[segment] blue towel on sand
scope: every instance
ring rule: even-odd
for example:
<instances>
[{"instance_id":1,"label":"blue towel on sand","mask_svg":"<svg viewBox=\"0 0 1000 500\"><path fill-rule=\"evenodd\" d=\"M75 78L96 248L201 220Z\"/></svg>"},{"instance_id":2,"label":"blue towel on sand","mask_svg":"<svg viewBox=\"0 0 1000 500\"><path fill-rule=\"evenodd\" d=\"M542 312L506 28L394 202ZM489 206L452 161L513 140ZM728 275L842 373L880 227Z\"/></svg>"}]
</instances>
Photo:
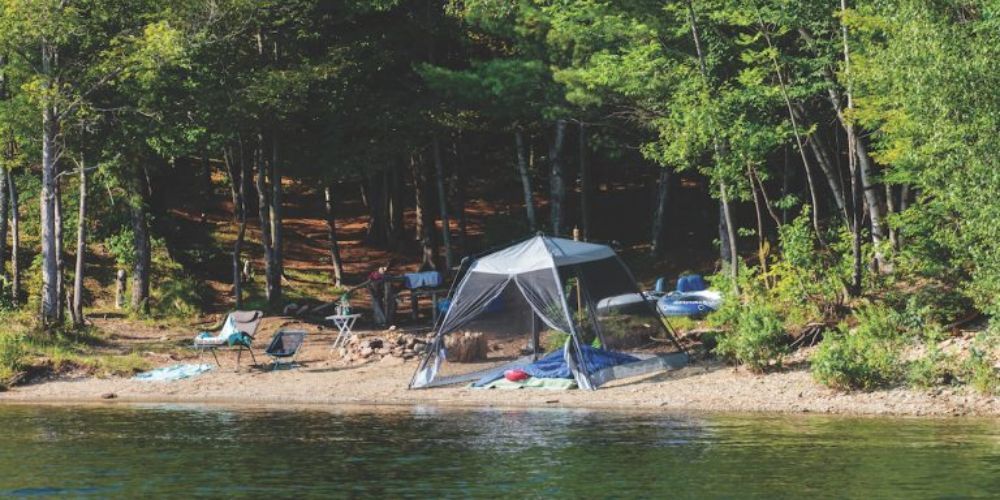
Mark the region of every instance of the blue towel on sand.
<instances>
[{"instance_id":1,"label":"blue towel on sand","mask_svg":"<svg viewBox=\"0 0 1000 500\"><path fill-rule=\"evenodd\" d=\"M143 381L173 381L193 377L198 375L204 372L212 370L212 366L207 364L177 364L159 368L146 372L141 373L134 376L132 380Z\"/></svg>"}]
</instances>

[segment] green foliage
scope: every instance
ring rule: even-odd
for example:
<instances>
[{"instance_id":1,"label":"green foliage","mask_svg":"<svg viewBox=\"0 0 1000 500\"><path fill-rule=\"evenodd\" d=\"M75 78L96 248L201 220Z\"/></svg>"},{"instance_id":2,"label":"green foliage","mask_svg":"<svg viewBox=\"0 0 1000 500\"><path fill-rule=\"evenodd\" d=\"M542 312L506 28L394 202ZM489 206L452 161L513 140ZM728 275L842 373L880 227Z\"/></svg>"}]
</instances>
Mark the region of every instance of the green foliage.
<instances>
[{"instance_id":1,"label":"green foliage","mask_svg":"<svg viewBox=\"0 0 1000 500\"><path fill-rule=\"evenodd\" d=\"M992 328L977 335L969 351L968 356L960 367L961 377L972 387L983 394L1000 396L1000 345L1000 334Z\"/></svg>"},{"instance_id":2,"label":"green foliage","mask_svg":"<svg viewBox=\"0 0 1000 500\"><path fill-rule=\"evenodd\" d=\"M10 382L22 369L24 365L26 353L24 336L22 334L10 331L0 333L0 389L6 388Z\"/></svg>"},{"instance_id":3,"label":"green foliage","mask_svg":"<svg viewBox=\"0 0 1000 500\"><path fill-rule=\"evenodd\" d=\"M902 343L898 337L903 330L898 313L886 308L870 306L857 311L857 325L852 328L842 324L836 332L830 332L810 359L812 376L820 383L843 390L858 389L869 391L894 384L901 380L903 373L900 357Z\"/></svg>"},{"instance_id":4,"label":"green foliage","mask_svg":"<svg viewBox=\"0 0 1000 500\"><path fill-rule=\"evenodd\" d=\"M937 342L928 342L924 355L908 363L906 371L906 379L909 384L916 387L927 388L950 383L953 378L956 361L954 357L946 354L938 347Z\"/></svg>"},{"instance_id":5,"label":"green foliage","mask_svg":"<svg viewBox=\"0 0 1000 500\"><path fill-rule=\"evenodd\" d=\"M727 306L722 315L728 315L726 322L727 331L717 337L718 343L715 352L756 372L763 372L773 365L780 368L783 356L788 353L787 338L781 316L770 306L757 302Z\"/></svg>"}]
</instances>

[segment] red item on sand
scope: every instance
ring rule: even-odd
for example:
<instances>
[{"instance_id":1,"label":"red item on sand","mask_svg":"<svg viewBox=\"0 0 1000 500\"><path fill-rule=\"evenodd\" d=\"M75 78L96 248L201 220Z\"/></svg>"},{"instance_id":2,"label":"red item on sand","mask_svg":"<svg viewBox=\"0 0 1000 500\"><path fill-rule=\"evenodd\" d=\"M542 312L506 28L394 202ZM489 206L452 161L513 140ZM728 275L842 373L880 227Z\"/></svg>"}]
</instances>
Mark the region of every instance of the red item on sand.
<instances>
[{"instance_id":1,"label":"red item on sand","mask_svg":"<svg viewBox=\"0 0 1000 500\"><path fill-rule=\"evenodd\" d=\"M517 382L525 380L531 377L530 375L522 369L511 369L513 370L508 370L504 373L504 377L509 381L513 382Z\"/></svg>"}]
</instances>

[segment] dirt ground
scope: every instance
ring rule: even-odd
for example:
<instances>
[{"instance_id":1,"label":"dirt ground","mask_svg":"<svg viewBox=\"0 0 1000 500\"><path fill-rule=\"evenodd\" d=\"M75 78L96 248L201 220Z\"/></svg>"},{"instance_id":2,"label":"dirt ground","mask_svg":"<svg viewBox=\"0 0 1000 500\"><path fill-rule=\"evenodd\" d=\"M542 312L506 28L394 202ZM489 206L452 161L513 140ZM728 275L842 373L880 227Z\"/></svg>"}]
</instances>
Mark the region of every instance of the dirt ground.
<instances>
[{"instance_id":1,"label":"dirt ground","mask_svg":"<svg viewBox=\"0 0 1000 500\"><path fill-rule=\"evenodd\" d=\"M281 318L265 318L254 345L258 363L267 363L263 349L278 328L299 328L310 332L295 369L270 371L265 367L250 368L250 358L244 354L242 366L237 370L235 352L220 352L221 367L191 379L172 382L144 382L121 378L97 378L80 373L34 379L0 395L0 403L85 402L134 402L209 403L249 405L341 405L354 404L521 407L572 407L676 411L819 413L862 415L953 416L1000 416L1000 398L982 396L961 388L941 388L925 391L901 388L871 392L842 393L815 384L804 366L794 364L785 371L759 376L712 361L701 361L681 370L613 382L597 391L491 390L462 387L406 390L417 363L394 358L362 364L345 364L332 348L336 329ZM153 352L154 346L183 345L194 335L182 329L136 327L127 335L119 320L112 336L120 349L138 351L155 366L198 362L198 353L182 349ZM209 354L200 357L202 362L215 363Z\"/></svg>"}]
</instances>

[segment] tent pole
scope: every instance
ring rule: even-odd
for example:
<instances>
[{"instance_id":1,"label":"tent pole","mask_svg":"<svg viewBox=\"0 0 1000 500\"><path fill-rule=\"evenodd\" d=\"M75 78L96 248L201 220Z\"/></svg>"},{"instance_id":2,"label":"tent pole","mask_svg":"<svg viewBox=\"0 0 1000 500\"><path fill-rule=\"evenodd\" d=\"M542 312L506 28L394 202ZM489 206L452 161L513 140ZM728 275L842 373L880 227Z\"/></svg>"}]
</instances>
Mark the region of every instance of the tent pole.
<instances>
[{"instance_id":1,"label":"tent pole","mask_svg":"<svg viewBox=\"0 0 1000 500\"><path fill-rule=\"evenodd\" d=\"M537 361L539 358L539 347L540 339L537 316L532 310L531 321L532 339L533 361Z\"/></svg>"}]
</instances>

